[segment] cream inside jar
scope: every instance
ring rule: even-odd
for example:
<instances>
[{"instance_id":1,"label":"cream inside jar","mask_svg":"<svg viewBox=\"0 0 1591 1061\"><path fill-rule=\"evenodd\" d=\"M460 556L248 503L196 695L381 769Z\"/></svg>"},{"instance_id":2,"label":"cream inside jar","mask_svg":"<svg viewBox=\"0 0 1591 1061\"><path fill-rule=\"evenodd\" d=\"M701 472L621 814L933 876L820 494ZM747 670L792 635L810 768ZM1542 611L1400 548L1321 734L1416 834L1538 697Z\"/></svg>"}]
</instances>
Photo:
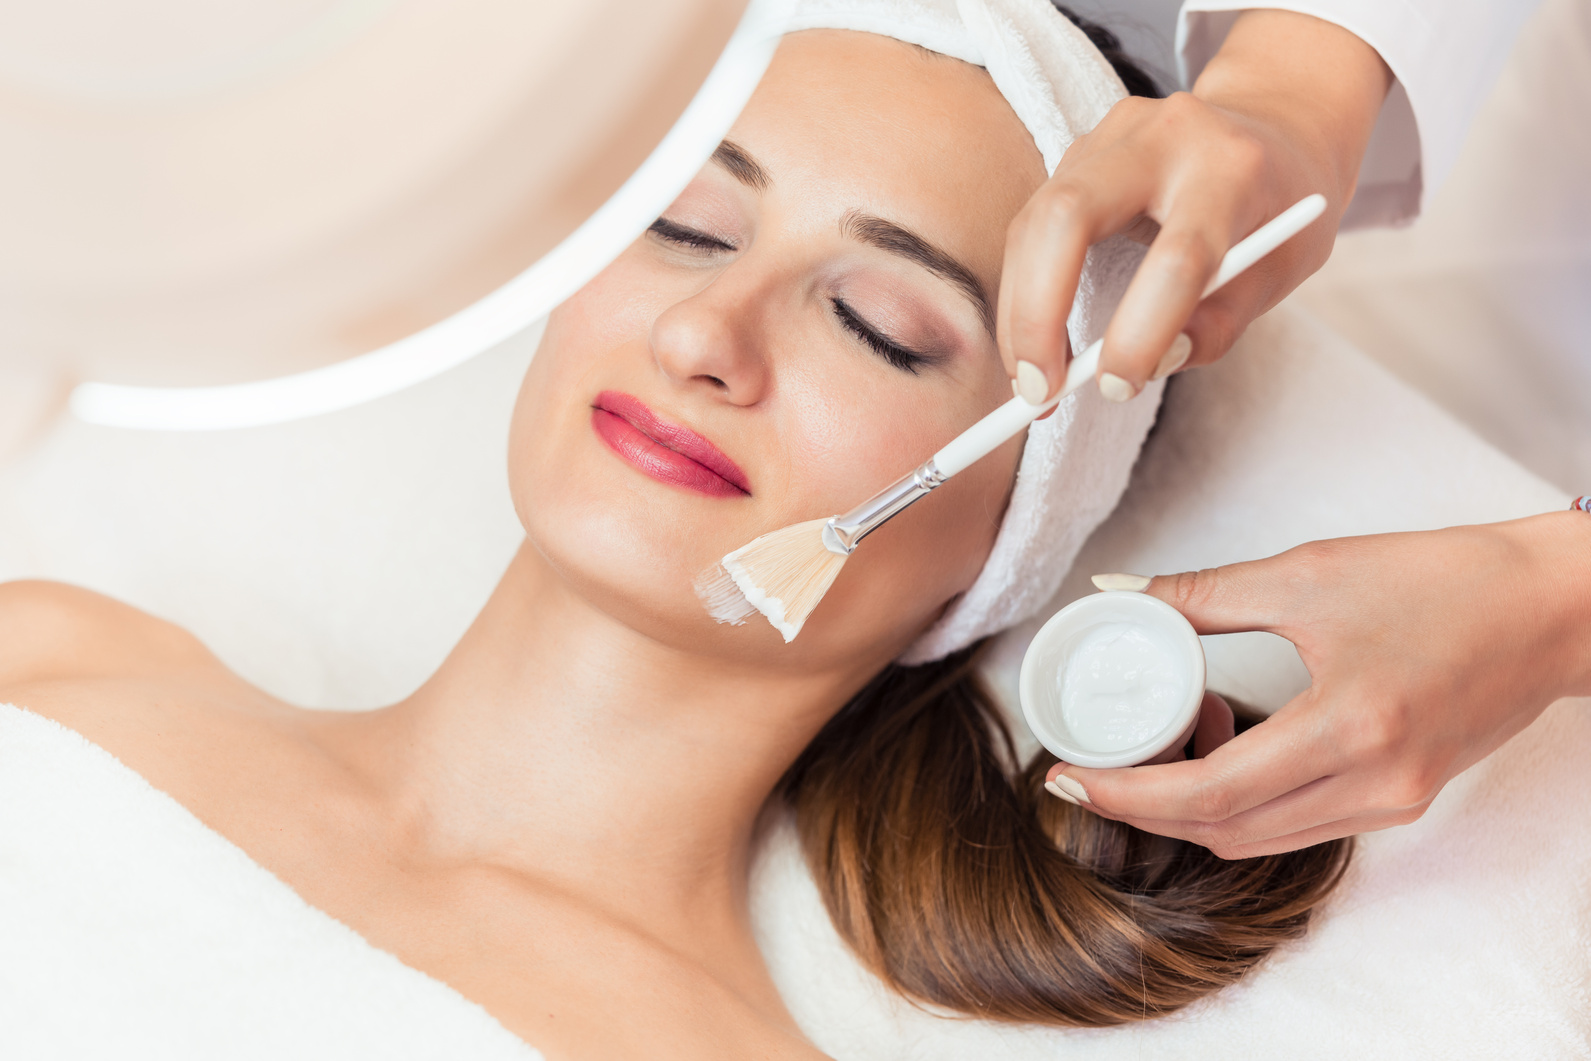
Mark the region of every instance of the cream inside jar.
<instances>
[{"instance_id":1,"label":"cream inside jar","mask_svg":"<svg viewBox=\"0 0 1591 1061\"><path fill-rule=\"evenodd\" d=\"M1147 762L1190 736L1204 692L1205 662L1201 644L1188 621L1168 605L1145 594L1116 591L1082 597L1050 619L1035 637L1024 659L1019 684L1023 712L1036 738L1063 761L1099 769Z\"/></svg>"}]
</instances>

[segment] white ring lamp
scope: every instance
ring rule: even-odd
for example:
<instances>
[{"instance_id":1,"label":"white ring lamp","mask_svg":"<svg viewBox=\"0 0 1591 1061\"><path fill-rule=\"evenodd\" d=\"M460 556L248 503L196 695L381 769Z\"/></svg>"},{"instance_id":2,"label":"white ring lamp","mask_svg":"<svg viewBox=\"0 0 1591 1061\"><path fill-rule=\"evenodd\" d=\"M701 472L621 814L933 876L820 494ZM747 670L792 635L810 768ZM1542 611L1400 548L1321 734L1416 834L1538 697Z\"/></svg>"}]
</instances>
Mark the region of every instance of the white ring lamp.
<instances>
[{"instance_id":1,"label":"white ring lamp","mask_svg":"<svg viewBox=\"0 0 1591 1061\"><path fill-rule=\"evenodd\" d=\"M621 253L679 194L723 138L755 88L772 57L790 0L751 0L726 47L684 112L647 159L594 214L529 268L484 298L428 327L368 353L315 369L263 381L207 387L151 387L89 382L75 388L69 406L80 419L96 425L159 431L196 431L244 428L295 420L341 410L391 394L438 375L487 350L545 316Z\"/></svg>"}]
</instances>

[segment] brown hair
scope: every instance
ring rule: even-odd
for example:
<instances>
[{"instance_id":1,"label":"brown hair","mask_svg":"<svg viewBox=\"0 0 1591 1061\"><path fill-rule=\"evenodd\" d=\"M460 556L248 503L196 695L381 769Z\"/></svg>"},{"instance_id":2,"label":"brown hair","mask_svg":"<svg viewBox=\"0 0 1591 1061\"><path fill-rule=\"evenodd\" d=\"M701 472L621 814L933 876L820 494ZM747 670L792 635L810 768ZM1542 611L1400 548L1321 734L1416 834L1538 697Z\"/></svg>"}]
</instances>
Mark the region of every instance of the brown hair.
<instances>
[{"instance_id":1,"label":"brown hair","mask_svg":"<svg viewBox=\"0 0 1591 1061\"><path fill-rule=\"evenodd\" d=\"M1097 816L1041 792L1052 757L1044 752L1020 770L1006 720L978 681L975 647L928 666L886 668L830 721L786 774L780 790L793 808L806 855L835 925L864 963L894 988L917 999L988 1019L1099 1027L1166 1014L1236 980L1281 943L1303 935L1312 909L1333 888L1346 868L1352 843L1343 840L1278 855L1226 862L1194 843L1164 838Z\"/></svg>"},{"instance_id":2,"label":"brown hair","mask_svg":"<svg viewBox=\"0 0 1591 1061\"><path fill-rule=\"evenodd\" d=\"M1163 94L1155 80L1136 59L1127 53L1116 33L1102 25L1080 16L1067 5L1052 0L1052 6L1081 30L1114 69L1129 95L1161 99Z\"/></svg>"}]
</instances>

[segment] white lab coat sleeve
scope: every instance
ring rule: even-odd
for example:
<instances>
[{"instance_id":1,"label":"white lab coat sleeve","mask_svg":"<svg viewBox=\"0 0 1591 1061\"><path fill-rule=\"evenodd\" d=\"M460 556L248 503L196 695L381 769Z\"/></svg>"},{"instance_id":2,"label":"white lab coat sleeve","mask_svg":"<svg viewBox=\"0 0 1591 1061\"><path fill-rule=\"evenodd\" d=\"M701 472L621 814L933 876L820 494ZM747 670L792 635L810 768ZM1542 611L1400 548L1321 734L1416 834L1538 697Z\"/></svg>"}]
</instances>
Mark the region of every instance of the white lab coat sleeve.
<instances>
[{"instance_id":1,"label":"white lab coat sleeve","mask_svg":"<svg viewBox=\"0 0 1591 1061\"><path fill-rule=\"evenodd\" d=\"M1218 50L1241 10L1253 7L1285 9L1317 17L1348 29L1377 50L1396 77L1378 120L1361 167L1358 189L1343 219L1343 228L1405 224L1416 218L1453 166L1471 121L1496 78L1521 25L1536 6L1536 0L1252 0L1187 0L1180 9L1176 43L1179 72L1184 85L1191 85Z\"/></svg>"}]
</instances>

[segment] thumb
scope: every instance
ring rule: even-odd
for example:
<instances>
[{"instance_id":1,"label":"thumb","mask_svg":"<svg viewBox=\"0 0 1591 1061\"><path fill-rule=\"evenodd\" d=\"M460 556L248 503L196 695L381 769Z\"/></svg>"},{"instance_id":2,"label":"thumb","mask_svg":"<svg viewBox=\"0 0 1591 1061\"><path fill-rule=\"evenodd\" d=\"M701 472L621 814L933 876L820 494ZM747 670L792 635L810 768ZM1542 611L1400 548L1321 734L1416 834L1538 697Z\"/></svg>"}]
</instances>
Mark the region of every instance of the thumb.
<instances>
[{"instance_id":1,"label":"thumb","mask_svg":"<svg viewBox=\"0 0 1591 1061\"><path fill-rule=\"evenodd\" d=\"M1141 591L1168 604L1185 616L1200 635L1261 630L1281 634L1290 624L1290 605L1294 596L1283 556L1151 578ZM1126 583L1115 581L1123 576L1094 576L1098 588L1126 588Z\"/></svg>"}]
</instances>

